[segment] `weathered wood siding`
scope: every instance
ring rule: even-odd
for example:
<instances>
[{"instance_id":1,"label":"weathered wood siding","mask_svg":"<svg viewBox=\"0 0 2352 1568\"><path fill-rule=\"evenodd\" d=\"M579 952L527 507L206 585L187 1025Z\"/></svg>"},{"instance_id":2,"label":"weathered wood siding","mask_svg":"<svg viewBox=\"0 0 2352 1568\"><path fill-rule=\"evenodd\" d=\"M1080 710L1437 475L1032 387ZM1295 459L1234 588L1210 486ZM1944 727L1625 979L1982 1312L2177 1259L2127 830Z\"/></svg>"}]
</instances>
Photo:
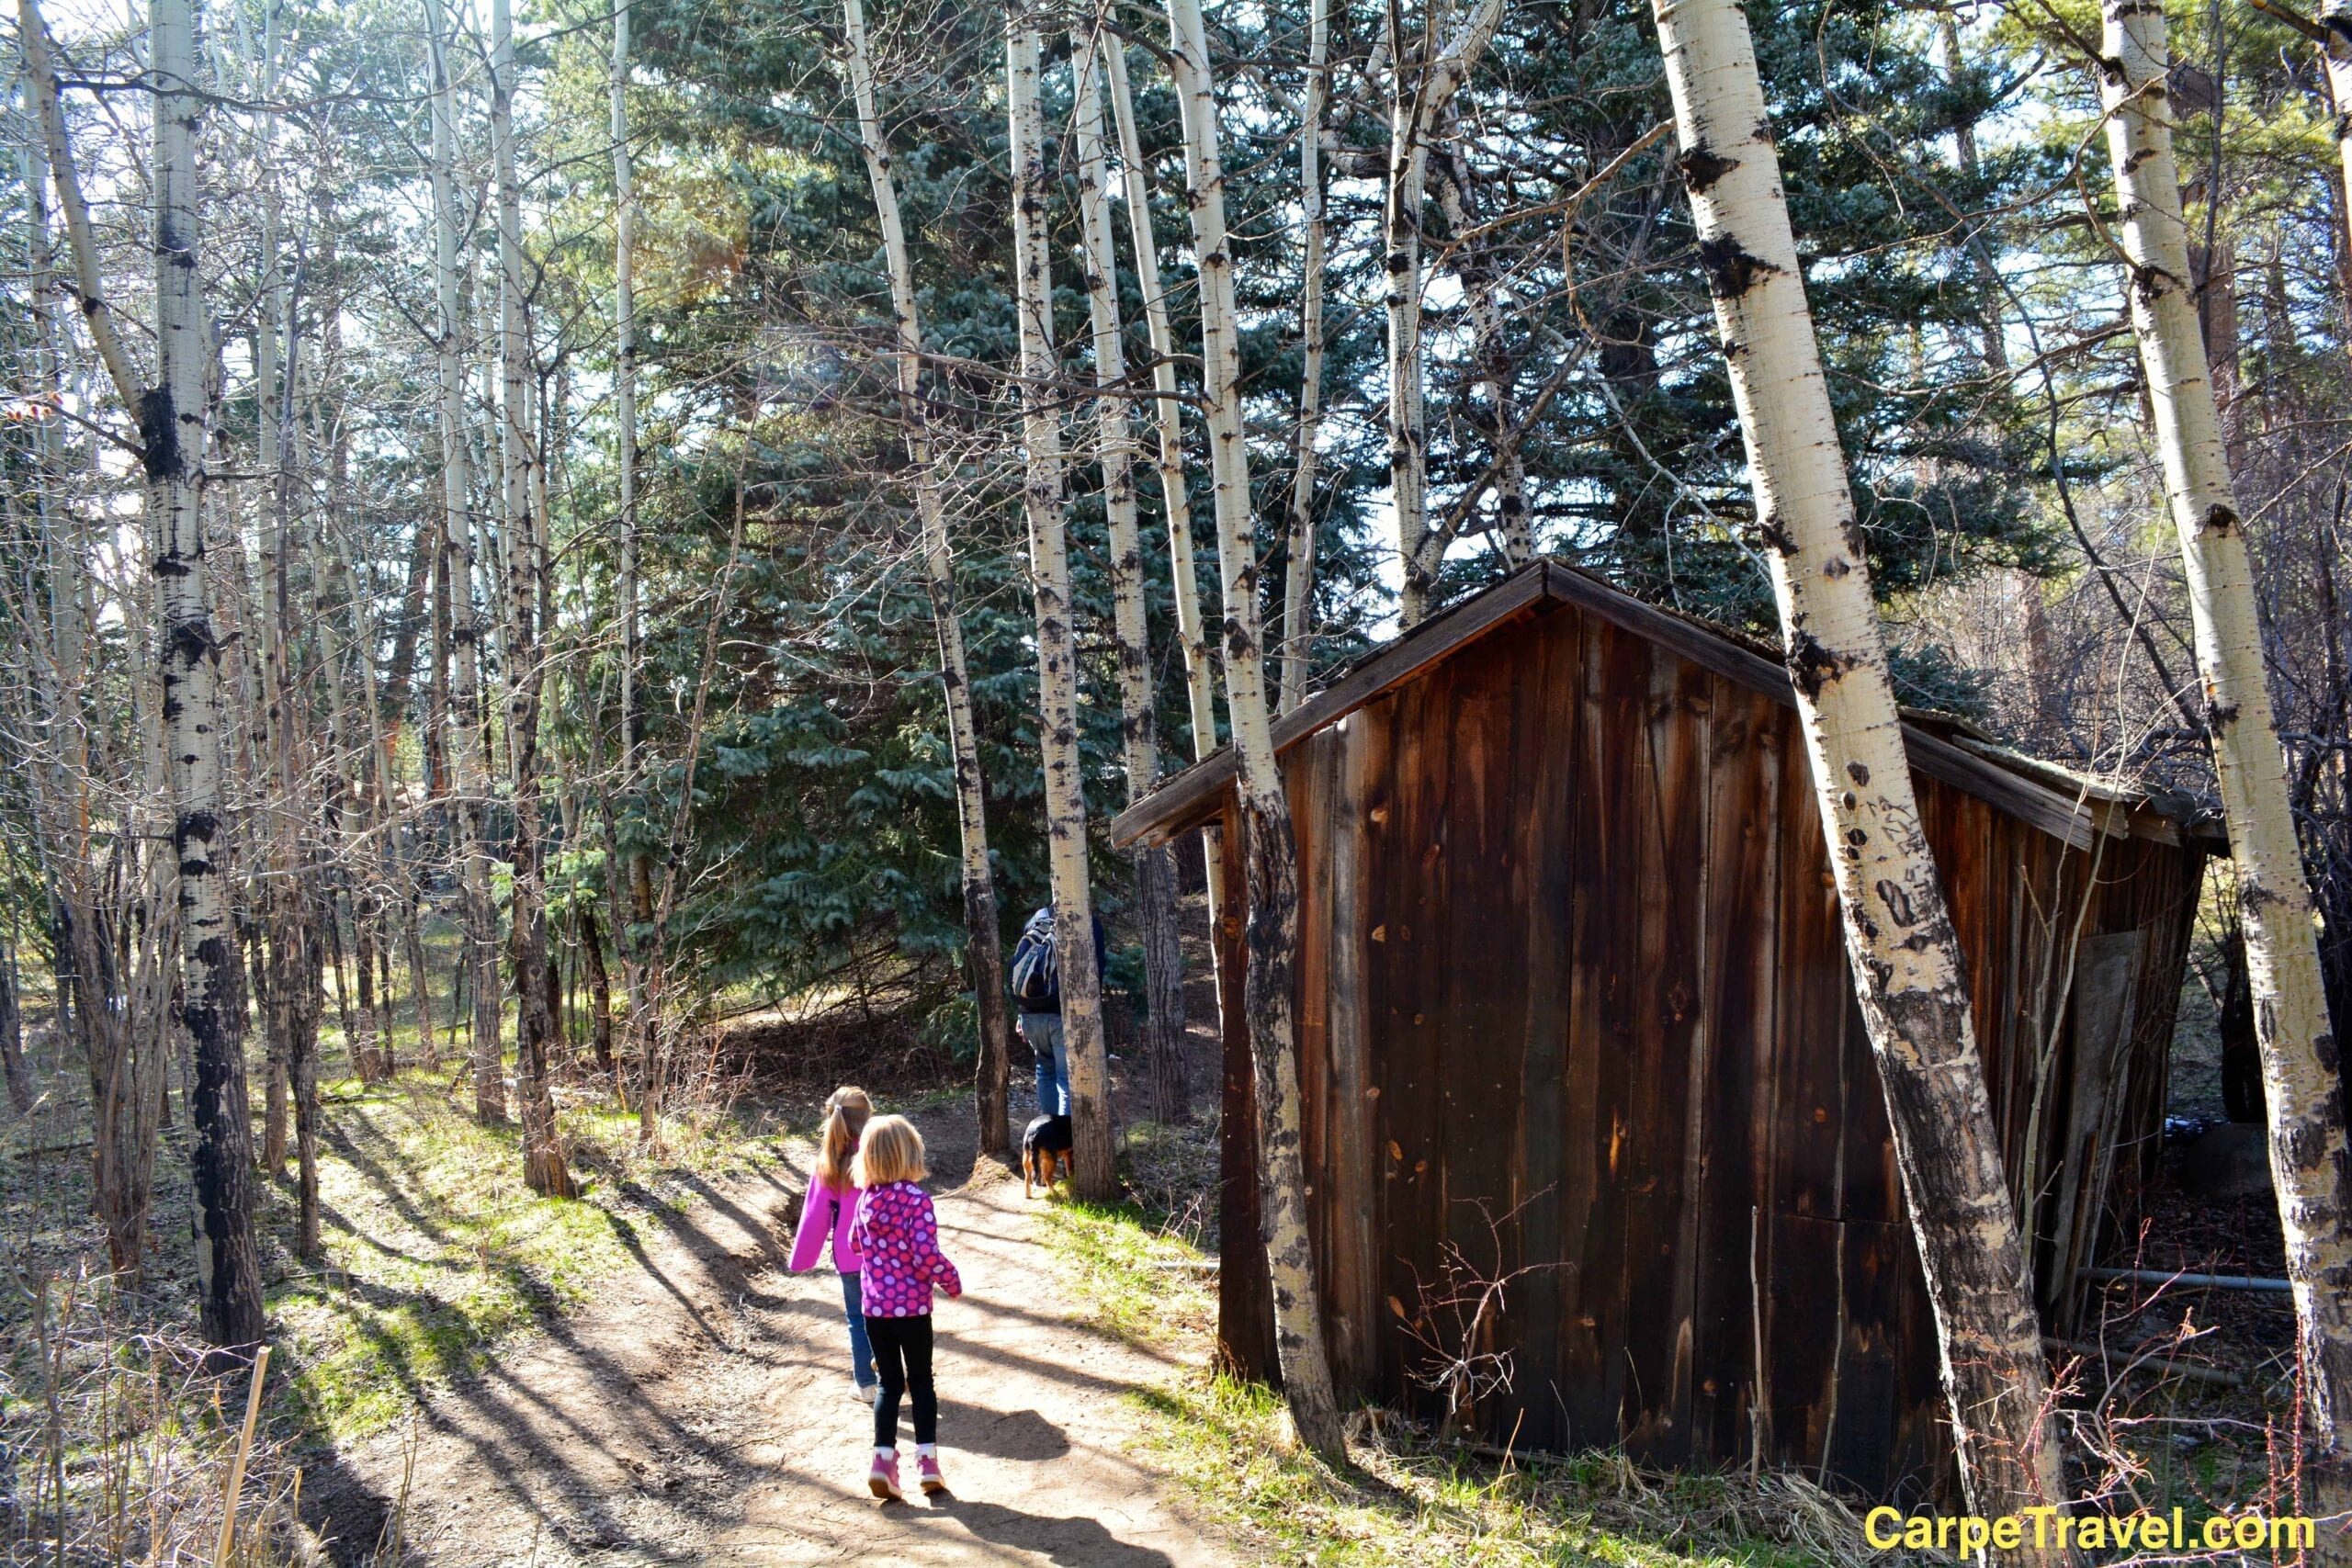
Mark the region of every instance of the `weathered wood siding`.
<instances>
[{"instance_id":1,"label":"weathered wood siding","mask_svg":"<svg viewBox=\"0 0 2352 1568\"><path fill-rule=\"evenodd\" d=\"M1877 1494L1931 1485L1946 1472L1934 1335L1895 1171L1877 1076L1853 998L1801 736L1791 707L1577 607L1539 606L1285 752L1301 859L1300 1037L1317 1273L1342 1390L1442 1416L1445 1401L1425 1384L1453 1314L1429 1310L1451 1264L1511 1283L1472 1349L1508 1355L1511 1384L1474 1411L1489 1438L1548 1450L1619 1443L1659 1463L1743 1461L1753 1449ZM2099 834L2087 853L1951 785L1921 779L1922 804L1958 922L2010 1172L2042 1195L2029 1215L2047 1304L2063 1326L2103 1187L2086 1169L2132 1171L2159 1127L2164 1052L2199 854L2147 839ZM1223 1306L1226 1356L1244 1372L1272 1375L1271 1333L1256 1225L1247 1044L1228 1038ZM1228 886L1240 887L1238 834L1227 828ZM1227 931L1224 961L1238 975L1238 930Z\"/></svg>"}]
</instances>

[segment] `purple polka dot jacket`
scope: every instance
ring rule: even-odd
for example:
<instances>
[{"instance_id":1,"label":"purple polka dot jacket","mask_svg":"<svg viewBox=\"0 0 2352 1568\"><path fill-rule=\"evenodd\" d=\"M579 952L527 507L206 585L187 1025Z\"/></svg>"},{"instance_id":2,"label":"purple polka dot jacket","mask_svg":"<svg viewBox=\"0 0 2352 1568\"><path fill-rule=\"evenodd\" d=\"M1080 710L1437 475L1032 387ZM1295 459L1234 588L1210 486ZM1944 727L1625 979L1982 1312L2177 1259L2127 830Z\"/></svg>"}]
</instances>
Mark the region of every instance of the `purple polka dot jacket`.
<instances>
[{"instance_id":1,"label":"purple polka dot jacket","mask_svg":"<svg viewBox=\"0 0 2352 1568\"><path fill-rule=\"evenodd\" d=\"M851 1228L852 1249L863 1258L863 1314L867 1317L912 1317L931 1314L933 1286L941 1286L952 1299L962 1294L961 1276L938 1248L938 1224L931 1197L912 1182L895 1182L859 1192Z\"/></svg>"}]
</instances>

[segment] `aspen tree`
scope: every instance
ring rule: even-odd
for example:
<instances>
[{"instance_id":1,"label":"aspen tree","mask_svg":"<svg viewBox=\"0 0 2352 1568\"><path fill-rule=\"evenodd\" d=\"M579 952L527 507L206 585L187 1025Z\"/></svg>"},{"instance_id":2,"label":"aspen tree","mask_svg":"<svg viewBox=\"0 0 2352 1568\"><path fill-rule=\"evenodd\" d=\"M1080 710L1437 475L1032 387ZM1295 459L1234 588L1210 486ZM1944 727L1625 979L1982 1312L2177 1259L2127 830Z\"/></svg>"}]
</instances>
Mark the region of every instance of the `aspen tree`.
<instances>
[{"instance_id":1,"label":"aspen tree","mask_svg":"<svg viewBox=\"0 0 2352 1568\"><path fill-rule=\"evenodd\" d=\"M1735 0L1653 0L1702 261L1707 272L1755 491L1758 530L1766 545L1859 1000L1883 1083L1897 1160L1933 1307L1964 1487L1973 1512L1990 1516L2063 1500L2063 1474L2048 1413L2048 1381L2022 1250L1962 978L1959 946L1918 810L1877 613L1780 178L1779 164L1746 17Z\"/></svg>"},{"instance_id":2,"label":"aspen tree","mask_svg":"<svg viewBox=\"0 0 2352 1568\"><path fill-rule=\"evenodd\" d=\"M619 514L618 584L621 654L618 674L620 795L633 800L639 786L640 717L638 682L642 658L639 599L638 365L634 281L637 209L627 94L630 74L630 0L616 0L609 97L616 190L615 292L615 407ZM642 923L650 908L650 871L641 853L620 854L610 803L606 803L607 880L615 945L622 960L626 1004L625 1049L636 1060L650 1051L653 1025L648 1012L643 974L619 901L620 881L626 876L637 919ZM600 1012L598 1038L607 1071L612 1069L608 1019ZM599 951L595 967L600 979L605 970Z\"/></svg>"},{"instance_id":3,"label":"aspen tree","mask_svg":"<svg viewBox=\"0 0 2352 1568\"><path fill-rule=\"evenodd\" d=\"M203 523L209 320L205 307L199 255L197 130L204 99L198 85L193 16L188 0L152 0L151 67L153 79L157 383L136 402L142 462L148 477L148 524L161 617L162 715L178 890L184 1018L192 1043L195 1069L191 1156L202 1329L211 1345L239 1351L258 1343L264 1332L258 1258L254 1236L250 1138L243 1059L244 997L227 874L234 842L222 795L220 649L210 624Z\"/></svg>"},{"instance_id":4,"label":"aspen tree","mask_svg":"<svg viewBox=\"0 0 2352 1568\"><path fill-rule=\"evenodd\" d=\"M1142 153L1122 44L1100 23L1108 39L1103 53L1123 175L1124 197L1152 357L1156 466L1169 540L1171 587L1178 641L1185 672L1189 718L1195 761L1210 755L1217 747L1214 666L1197 578L1183 448L1182 403L1178 392L1174 342L1159 262L1148 167ZM1216 829L1203 830L1205 902L1213 924L1225 909L1223 856ZM1172 1120L1188 1121L1191 1111L1179 1083Z\"/></svg>"},{"instance_id":5,"label":"aspen tree","mask_svg":"<svg viewBox=\"0 0 2352 1568\"><path fill-rule=\"evenodd\" d=\"M1300 166L1304 258L1300 330L1303 360L1287 540L1278 712L1289 712L1304 698L1312 649L1313 580L1317 545L1314 498L1321 418L1325 346L1326 197L1320 161L1324 110L1329 85L1329 0L1310 0L1308 55L1301 103Z\"/></svg>"},{"instance_id":6,"label":"aspen tree","mask_svg":"<svg viewBox=\"0 0 2352 1568\"><path fill-rule=\"evenodd\" d=\"M1117 295L1115 246L1108 197L1100 49L1116 47L1108 34L1073 34L1074 126L1079 160L1079 197L1097 402L1098 439L1114 601L1114 642L1123 707L1123 750L1130 804L1142 799L1158 783L1159 768L1146 601L1147 588L1134 479L1136 444L1130 421ZM1183 1101L1182 966L1173 856L1163 845L1135 850L1137 898L1144 941L1147 992L1146 1044L1155 1116L1165 1122L1176 1120Z\"/></svg>"},{"instance_id":7,"label":"aspen tree","mask_svg":"<svg viewBox=\"0 0 2352 1568\"><path fill-rule=\"evenodd\" d=\"M1015 300L1019 329L1025 478L1023 491L1035 609L1049 865L1073 1125L1073 1185L1082 1196L1103 1201L1116 1190L1097 953L1094 942L1085 807L1077 727L1076 657L1067 551L1062 447L1052 387L1059 373L1054 344L1046 203L1049 182L1043 144L1038 30L1035 18L1017 9L1007 11L1009 155L1013 175Z\"/></svg>"},{"instance_id":8,"label":"aspen tree","mask_svg":"<svg viewBox=\"0 0 2352 1568\"><path fill-rule=\"evenodd\" d=\"M979 1036L976 1100L983 1154L1009 1150L1009 1032L997 900L987 837L983 783L966 653L957 605L952 548L921 382L922 339L914 281L888 145L876 96L862 0L844 0L848 66L860 124L861 141L883 240L895 319L897 389L909 457L913 472L927 585L939 646L962 851L961 882Z\"/></svg>"},{"instance_id":9,"label":"aspen tree","mask_svg":"<svg viewBox=\"0 0 2352 1568\"><path fill-rule=\"evenodd\" d=\"M2313 921L2267 680L2249 551L2225 449L2194 297L2165 94L2170 60L2162 8L2135 0L2106 0L2099 74L2120 215L2130 307L2155 424L2167 498L2182 551L2210 739L2228 824L2267 1106L2270 1156L2298 1320L2303 1389L2316 1438L2339 1474L2352 1457L2352 1224L2338 1044L2330 1026Z\"/></svg>"},{"instance_id":10,"label":"aspen tree","mask_svg":"<svg viewBox=\"0 0 2352 1568\"><path fill-rule=\"evenodd\" d=\"M548 1074L555 1022L545 985L548 944L544 888L542 802L538 773L539 720L544 677L536 626L544 574L536 478L539 461L529 403L533 367L526 315L520 184L512 113L518 73L509 0L492 0L492 57L489 122L497 192L501 386L499 442L502 507L506 549L506 633L503 661L507 695L507 741L514 826L512 853L510 949L517 1003L516 1089L526 1185L542 1195L574 1195L558 1133Z\"/></svg>"},{"instance_id":11,"label":"aspen tree","mask_svg":"<svg viewBox=\"0 0 2352 1568\"><path fill-rule=\"evenodd\" d=\"M1406 39L1392 38L1391 132L1384 205L1383 236L1389 388L1388 436L1391 484L1403 579L1399 620L1408 629L1429 615L1452 532L1430 525L1427 483L1427 436L1423 387L1421 243L1430 147L1442 117L1487 46L1500 20L1503 0L1479 0L1440 45L1431 22L1434 54L1419 73L1408 70Z\"/></svg>"},{"instance_id":12,"label":"aspen tree","mask_svg":"<svg viewBox=\"0 0 2352 1568\"><path fill-rule=\"evenodd\" d=\"M1247 868L1246 975L1240 1000L1250 1037L1259 1122L1262 1241L1267 1249L1279 1364L1288 1406L1298 1438L1321 1454L1339 1456L1345 1449L1325 1345L1306 1208L1300 1082L1295 1039L1293 978L1298 919L1295 840L1272 742L1265 678L1248 452L1241 417L1238 329L1212 69L1199 0L1168 0L1173 72L1182 114L1203 327L1204 379L1225 612L1224 664Z\"/></svg>"},{"instance_id":13,"label":"aspen tree","mask_svg":"<svg viewBox=\"0 0 2352 1568\"><path fill-rule=\"evenodd\" d=\"M201 1333L219 1351L207 1364L219 1371L261 1339L264 1323L253 1215L252 1137L243 1055L245 983L232 911L232 832L225 804L220 643L211 621L205 530L206 378L210 355L199 267L196 139L203 98L197 84L192 17L184 0L157 0L152 7L153 252L156 270L156 385L141 389L104 295L97 249L70 145L46 30L35 0L19 0L19 38L74 266L76 299L95 348L137 434L135 446L144 475L147 558L157 596L156 667L147 660L148 637L130 637L133 722L150 787L168 804L170 858L146 857L142 877L150 920L169 925L178 950L179 1016L192 1044L190 1168ZM92 1048L95 1186L115 1266L134 1274L142 1264L163 1042L132 1038L133 1018L161 1018L170 988L163 942L141 943L128 995L96 994L115 965L101 942L95 889L74 908L68 937L76 1021ZM163 921L158 904L175 888L176 921ZM154 831L134 815L124 824L134 840ZM74 839L85 840L86 818L77 807ZM87 629L86 606L75 606L74 620Z\"/></svg>"},{"instance_id":14,"label":"aspen tree","mask_svg":"<svg viewBox=\"0 0 2352 1568\"><path fill-rule=\"evenodd\" d=\"M475 604L472 497L473 448L467 413L458 238L464 226L454 186L456 110L447 27L441 0L425 0L433 94L430 182L435 210L436 295L436 363L443 492L444 578L451 655L448 750L456 765L455 818L460 853L460 911L464 954L460 968L472 1002L471 1061L476 1119L491 1123L505 1120L494 908L483 818L491 793L483 741L482 622Z\"/></svg>"}]
</instances>

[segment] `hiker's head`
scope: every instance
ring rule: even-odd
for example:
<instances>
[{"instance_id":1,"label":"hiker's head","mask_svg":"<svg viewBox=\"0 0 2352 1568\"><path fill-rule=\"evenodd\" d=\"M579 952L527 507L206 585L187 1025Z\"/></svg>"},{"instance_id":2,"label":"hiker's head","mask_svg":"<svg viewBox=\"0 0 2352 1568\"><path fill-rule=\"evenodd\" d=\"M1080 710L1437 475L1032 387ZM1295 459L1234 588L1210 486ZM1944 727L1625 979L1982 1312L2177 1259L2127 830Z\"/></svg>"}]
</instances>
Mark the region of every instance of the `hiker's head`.
<instances>
[{"instance_id":1,"label":"hiker's head","mask_svg":"<svg viewBox=\"0 0 2352 1568\"><path fill-rule=\"evenodd\" d=\"M818 1175L829 1185L838 1189L850 1184L851 1166L858 1148L860 1137L872 1113L870 1100L863 1089L842 1085L827 1099L817 1161Z\"/></svg>"},{"instance_id":2,"label":"hiker's head","mask_svg":"<svg viewBox=\"0 0 2352 1568\"><path fill-rule=\"evenodd\" d=\"M859 1143L854 1169L856 1186L868 1189L899 1181L922 1181L926 1176L925 1151L921 1134L910 1122L899 1115L884 1115L868 1121Z\"/></svg>"}]
</instances>

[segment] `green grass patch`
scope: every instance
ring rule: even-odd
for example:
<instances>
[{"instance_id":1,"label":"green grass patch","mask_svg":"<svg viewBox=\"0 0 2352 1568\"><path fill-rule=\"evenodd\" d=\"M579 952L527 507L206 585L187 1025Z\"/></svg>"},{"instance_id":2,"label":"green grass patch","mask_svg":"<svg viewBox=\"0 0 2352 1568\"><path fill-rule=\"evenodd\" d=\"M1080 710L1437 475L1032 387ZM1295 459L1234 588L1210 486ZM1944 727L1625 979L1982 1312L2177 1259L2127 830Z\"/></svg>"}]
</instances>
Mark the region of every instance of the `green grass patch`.
<instances>
[{"instance_id":1,"label":"green grass patch","mask_svg":"<svg viewBox=\"0 0 2352 1568\"><path fill-rule=\"evenodd\" d=\"M1194 1369L1170 1384L1130 1393L1140 1449L1182 1484L1204 1513L1256 1541L1267 1560L1334 1568L1414 1568L1439 1562L1504 1565L1614 1563L1627 1567L1850 1568L1871 1559L1856 1516L1837 1499L1799 1477L1771 1474L1649 1475L1611 1452L1505 1463L1368 1412L1352 1418L1349 1465L1335 1470L1290 1443L1283 1402L1269 1389L1205 1371L1214 1337L1216 1273L1194 1266L1214 1258L1185 1237L1193 1228L1182 1205L1147 1200L1108 1206L1063 1201L1044 1213L1044 1235L1050 1255L1089 1296L1103 1326L1123 1338L1172 1351ZM1130 1146L1145 1174L1176 1151ZM1154 1133L1154 1139L1197 1143L1202 1134Z\"/></svg>"},{"instance_id":2,"label":"green grass patch","mask_svg":"<svg viewBox=\"0 0 2352 1568\"><path fill-rule=\"evenodd\" d=\"M364 1090L354 1079L324 1087L319 1177L322 1255L304 1264L288 1258L267 1302L292 1370L288 1413L316 1433L339 1439L364 1434L397 1419L431 1386L480 1370L504 1341L588 1299L599 1282L637 1265L665 1232L659 1211L684 1213L700 1201L699 1189L743 1169L775 1147L785 1128L764 1116L710 1115L665 1122L662 1147L650 1156L638 1147L636 1118L607 1103L562 1108L559 1119L581 1198L544 1199L525 1187L517 1127L479 1125L469 1114L470 1097L439 1077L415 1071ZM269 1183L265 1220L277 1250L290 1244L295 1200L289 1179Z\"/></svg>"}]
</instances>

